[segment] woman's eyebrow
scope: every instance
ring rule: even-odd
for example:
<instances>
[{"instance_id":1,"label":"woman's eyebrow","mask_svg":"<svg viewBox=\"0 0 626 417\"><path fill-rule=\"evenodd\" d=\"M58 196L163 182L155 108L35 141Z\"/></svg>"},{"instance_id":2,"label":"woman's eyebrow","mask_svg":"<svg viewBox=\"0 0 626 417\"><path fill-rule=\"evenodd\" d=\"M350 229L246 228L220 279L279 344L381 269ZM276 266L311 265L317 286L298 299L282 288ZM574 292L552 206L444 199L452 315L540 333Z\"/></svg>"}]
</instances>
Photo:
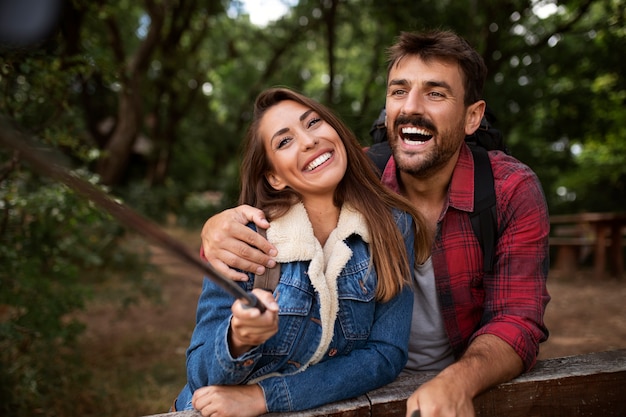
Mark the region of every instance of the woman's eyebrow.
<instances>
[{"instance_id":1,"label":"woman's eyebrow","mask_svg":"<svg viewBox=\"0 0 626 417\"><path fill-rule=\"evenodd\" d=\"M289 130L289 128L283 128L274 133L270 139L270 145L274 139L278 136L283 135L283 134L288 132Z\"/></svg>"},{"instance_id":2,"label":"woman's eyebrow","mask_svg":"<svg viewBox=\"0 0 626 417\"><path fill-rule=\"evenodd\" d=\"M279 136L289 131L289 128L283 128L279 130L271 137L270 141L270 145L271 143L275 137ZM306 111L299 117L300 122L307 118L309 114L310 114L315 111L312 109L310 109Z\"/></svg>"},{"instance_id":3,"label":"woman's eyebrow","mask_svg":"<svg viewBox=\"0 0 626 417\"><path fill-rule=\"evenodd\" d=\"M299 120L302 121L311 113L313 112L313 109L309 109L300 116Z\"/></svg>"}]
</instances>

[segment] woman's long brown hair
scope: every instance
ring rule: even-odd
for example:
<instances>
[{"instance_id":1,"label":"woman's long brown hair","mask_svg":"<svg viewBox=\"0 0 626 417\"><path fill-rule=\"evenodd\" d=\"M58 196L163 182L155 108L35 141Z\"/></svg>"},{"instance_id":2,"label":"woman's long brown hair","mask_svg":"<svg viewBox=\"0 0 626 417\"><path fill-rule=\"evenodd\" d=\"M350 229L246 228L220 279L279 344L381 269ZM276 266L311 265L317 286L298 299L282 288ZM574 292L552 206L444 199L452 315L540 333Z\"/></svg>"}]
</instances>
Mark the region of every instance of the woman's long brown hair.
<instances>
[{"instance_id":1,"label":"woman's long brown hair","mask_svg":"<svg viewBox=\"0 0 626 417\"><path fill-rule=\"evenodd\" d=\"M291 206L301 200L300 194L288 187L276 191L268 182L265 175L271 168L262 140L258 133L261 120L268 109L282 101L289 100L299 103L313 110L336 130L346 149L348 164L346 172L335 192L334 203L338 208L347 202L364 216L371 235L370 248L374 266L378 275L377 300L388 301L401 290L402 286L410 280L411 273L402 235L395 222L392 213L392 208L396 208L413 215L415 228L415 248L416 262L422 263L429 257L430 243L425 225L420 215L408 200L383 186L375 172L373 164L364 152L356 137L332 111L316 101L286 88L272 88L261 93L255 102L253 117L244 142L243 159L241 167L241 179L242 187L239 202L263 209L269 221L286 213Z\"/></svg>"}]
</instances>

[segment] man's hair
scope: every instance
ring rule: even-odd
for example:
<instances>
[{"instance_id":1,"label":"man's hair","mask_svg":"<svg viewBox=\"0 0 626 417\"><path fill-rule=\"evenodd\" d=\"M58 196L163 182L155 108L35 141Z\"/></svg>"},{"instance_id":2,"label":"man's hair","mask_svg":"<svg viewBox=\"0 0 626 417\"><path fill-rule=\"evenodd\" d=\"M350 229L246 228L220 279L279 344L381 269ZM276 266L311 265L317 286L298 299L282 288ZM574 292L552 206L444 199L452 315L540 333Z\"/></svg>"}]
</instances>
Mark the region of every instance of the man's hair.
<instances>
[{"instance_id":1,"label":"man's hair","mask_svg":"<svg viewBox=\"0 0 626 417\"><path fill-rule=\"evenodd\" d=\"M487 73L487 68L481 55L464 39L452 31L437 30L425 32L402 32L393 45L387 49L389 63L387 73L404 58L408 56L417 56L426 62L435 59L453 61L458 63L464 77L464 83L465 91L464 102L466 106L480 100Z\"/></svg>"}]
</instances>

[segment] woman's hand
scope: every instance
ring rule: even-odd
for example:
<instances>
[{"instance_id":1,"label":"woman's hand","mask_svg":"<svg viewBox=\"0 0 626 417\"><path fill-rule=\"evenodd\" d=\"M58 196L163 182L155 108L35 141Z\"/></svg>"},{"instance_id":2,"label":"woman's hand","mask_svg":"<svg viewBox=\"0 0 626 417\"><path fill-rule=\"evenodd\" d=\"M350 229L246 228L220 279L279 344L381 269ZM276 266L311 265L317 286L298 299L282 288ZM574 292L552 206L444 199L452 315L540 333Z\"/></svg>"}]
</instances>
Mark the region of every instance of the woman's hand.
<instances>
[{"instance_id":1,"label":"woman's hand","mask_svg":"<svg viewBox=\"0 0 626 417\"><path fill-rule=\"evenodd\" d=\"M266 310L262 315L258 309L249 307L239 300L235 301L231 308L233 315L230 326L229 335L229 344L231 355L235 358L241 355L254 347L263 343L278 332L278 305L271 292L256 288L251 292L266 306Z\"/></svg>"},{"instance_id":2,"label":"woman's hand","mask_svg":"<svg viewBox=\"0 0 626 417\"><path fill-rule=\"evenodd\" d=\"M262 390L258 384L252 385L220 386L209 386L200 388L193 393L192 403L195 409L201 412L202 416L207 417L255 417L267 413L264 395Z\"/></svg>"}]
</instances>

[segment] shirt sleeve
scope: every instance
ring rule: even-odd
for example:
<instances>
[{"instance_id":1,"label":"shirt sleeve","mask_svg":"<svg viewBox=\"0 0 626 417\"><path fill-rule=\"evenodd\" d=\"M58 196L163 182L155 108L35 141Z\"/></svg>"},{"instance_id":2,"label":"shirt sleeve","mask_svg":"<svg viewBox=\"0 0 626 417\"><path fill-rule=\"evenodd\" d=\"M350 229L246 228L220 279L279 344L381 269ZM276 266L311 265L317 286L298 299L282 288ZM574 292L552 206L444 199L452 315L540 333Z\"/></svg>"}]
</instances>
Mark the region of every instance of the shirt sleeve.
<instances>
[{"instance_id":1,"label":"shirt sleeve","mask_svg":"<svg viewBox=\"0 0 626 417\"><path fill-rule=\"evenodd\" d=\"M207 278L204 278L202 292L198 303L196 323L187 353L187 376L188 384L192 392L203 386L212 385L234 385L241 384L249 376L260 356L258 347L254 348L237 358L233 358L230 353L228 343L228 333L232 315L230 309L234 301L233 297L225 293L223 289ZM237 283L242 286L246 284Z\"/></svg>"},{"instance_id":2,"label":"shirt sleeve","mask_svg":"<svg viewBox=\"0 0 626 417\"><path fill-rule=\"evenodd\" d=\"M549 219L545 197L538 179L528 167L520 168L520 164L511 172L507 172L503 181L497 181L496 194L498 198L498 221L501 231L496 250L495 273L484 276L485 300L480 329L474 333L471 339L483 334L490 334L498 336L510 345L516 351L523 361L526 371L535 364L539 349L539 343L547 339L548 335L543 319L546 306L550 299L546 286L549 263L548 247ZM494 170L494 176L503 175Z\"/></svg>"}]
</instances>

